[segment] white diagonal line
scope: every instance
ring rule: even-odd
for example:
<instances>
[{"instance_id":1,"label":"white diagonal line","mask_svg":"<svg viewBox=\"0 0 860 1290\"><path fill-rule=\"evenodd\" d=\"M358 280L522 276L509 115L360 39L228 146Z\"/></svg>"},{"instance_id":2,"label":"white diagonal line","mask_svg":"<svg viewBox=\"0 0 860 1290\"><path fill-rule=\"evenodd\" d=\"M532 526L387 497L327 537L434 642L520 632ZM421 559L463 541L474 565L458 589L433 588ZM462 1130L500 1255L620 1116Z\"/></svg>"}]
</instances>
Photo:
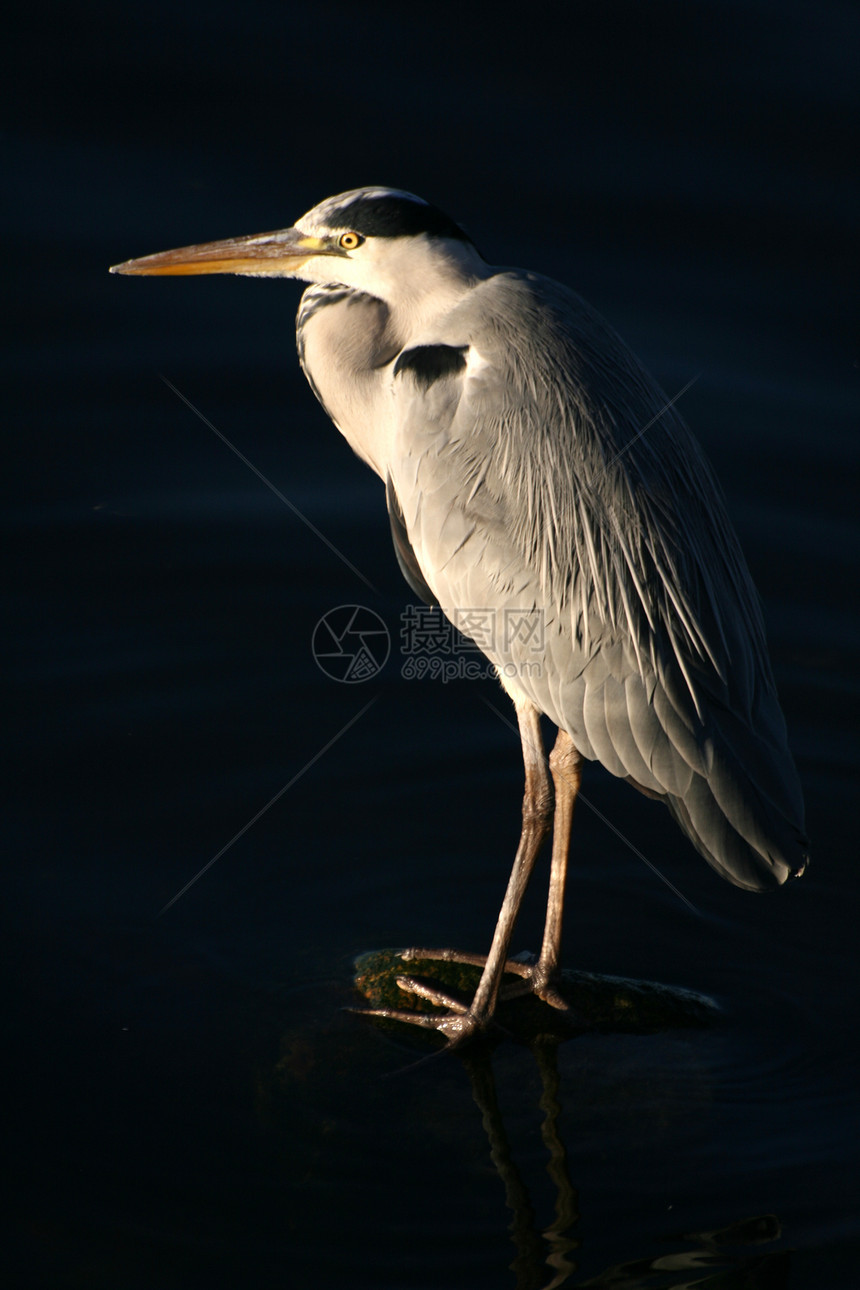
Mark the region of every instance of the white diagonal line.
<instances>
[{"instance_id":1,"label":"white diagonal line","mask_svg":"<svg viewBox=\"0 0 860 1290\"><path fill-rule=\"evenodd\" d=\"M580 791L578 798L622 841L694 914L701 917L701 912L627 837L593 804Z\"/></svg>"},{"instance_id":2,"label":"white diagonal line","mask_svg":"<svg viewBox=\"0 0 860 1290\"><path fill-rule=\"evenodd\" d=\"M636 433L631 440L620 449L603 468L599 473L598 477L611 468L687 391L701 377L702 373L697 373L677 392L675 396L671 399L652 417L650 421Z\"/></svg>"},{"instance_id":3,"label":"white diagonal line","mask_svg":"<svg viewBox=\"0 0 860 1290\"><path fill-rule=\"evenodd\" d=\"M611 829L622 842L697 916L701 916L700 911L619 829L592 803L584 796L580 790L577 796L577 801L582 801L607 827ZM520 732L517 726L512 722L487 699L481 696L483 702L498 718L520 737ZM544 762L548 765L548 759L544 758Z\"/></svg>"},{"instance_id":4,"label":"white diagonal line","mask_svg":"<svg viewBox=\"0 0 860 1290\"><path fill-rule=\"evenodd\" d=\"M160 379L274 494L288 509L372 591L376 592L377 588L370 581L275 485L167 378L159 372Z\"/></svg>"}]
</instances>

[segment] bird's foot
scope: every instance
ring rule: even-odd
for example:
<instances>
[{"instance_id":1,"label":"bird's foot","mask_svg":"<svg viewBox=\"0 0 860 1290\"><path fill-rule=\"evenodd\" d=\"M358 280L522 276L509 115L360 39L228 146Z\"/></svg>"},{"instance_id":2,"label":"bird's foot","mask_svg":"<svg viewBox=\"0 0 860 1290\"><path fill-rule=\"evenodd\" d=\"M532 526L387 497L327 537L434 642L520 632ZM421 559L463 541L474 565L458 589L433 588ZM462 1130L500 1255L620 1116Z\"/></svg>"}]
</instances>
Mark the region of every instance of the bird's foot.
<instances>
[{"instance_id":1,"label":"bird's foot","mask_svg":"<svg viewBox=\"0 0 860 1290\"><path fill-rule=\"evenodd\" d=\"M486 980L486 956L445 949L420 949L383 952L362 962L356 981L359 990L371 1007L353 1009L366 1015L438 1033L445 1041L447 1049L457 1048L481 1036L489 1037L498 1032L513 1034L542 1028L582 1031L584 1021L570 1006L551 963L525 955L506 960L498 972L504 982ZM529 994L551 1008L555 1022L529 1006ZM502 1025L496 1020L498 1002Z\"/></svg>"},{"instance_id":2,"label":"bird's foot","mask_svg":"<svg viewBox=\"0 0 860 1290\"><path fill-rule=\"evenodd\" d=\"M526 953L505 961L503 975L520 977L519 981L502 986L497 997L503 1003L530 993L555 1010L573 1024L581 1023L581 1019L559 989L560 973L557 968ZM397 977L398 986L438 1006L448 1008L450 1012L468 1017L471 1023L468 1033L487 1028L493 1017L477 1018L450 994L424 981L411 977ZM486 956L449 949L418 949L401 950L400 957L404 962L435 961L459 964L484 969L487 960ZM422 1013L419 1024L432 1025L438 1018L431 1014ZM458 1019L456 1015L445 1019L456 1026ZM417 1015L407 1013L400 1016L413 1017Z\"/></svg>"},{"instance_id":3,"label":"bird's foot","mask_svg":"<svg viewBox=\"0 0 860 1290\"><path fill-rule=\"evenodd\" d=\"M505 960L503 974L519 976L520 982L501 987L500 999L512 999L531 992L550 1006L561 1011L569 1011L569 1005L557 988L560 975L558 969L542 962L529 952ZM486 956L448 949L421 949L405 949L400 952L400 958L406 962L424 960L434 960L484 968L487 960Z\"/></svg>"},{"instance_id":4,"label":"bird's foot","mask_svg":"<svg viewBox=\"0 0 860 1290\"><path fill-rule=\"evenodd\" d=\"M509 1000L530 993L557 1011L567 1014L574 1018L574 1012L558 988L560 973L558 969L550 966L531 955L522 955L505 963L505 972L520 975L521 981L502 988L500 995L501 1000Z\"/></svg>"},{"instance_id":5,"label":"bird's foot","mask_svg":"<svg viewBox=\"0 0 860 1290\"><path fill-rule=\"evenodd\" d=\"M445 1038L448 1048L457 1048L487 1029L492 1022L492 1018L480 1016L453 994L427 981L406 975L395 978L398 988L405 993L411 994L445 1011L433 1012L423 1012L387 1007L355 1010L363 1014L397 1021L427 1029L435 1030Z\"/></svg>"}]
</instances>

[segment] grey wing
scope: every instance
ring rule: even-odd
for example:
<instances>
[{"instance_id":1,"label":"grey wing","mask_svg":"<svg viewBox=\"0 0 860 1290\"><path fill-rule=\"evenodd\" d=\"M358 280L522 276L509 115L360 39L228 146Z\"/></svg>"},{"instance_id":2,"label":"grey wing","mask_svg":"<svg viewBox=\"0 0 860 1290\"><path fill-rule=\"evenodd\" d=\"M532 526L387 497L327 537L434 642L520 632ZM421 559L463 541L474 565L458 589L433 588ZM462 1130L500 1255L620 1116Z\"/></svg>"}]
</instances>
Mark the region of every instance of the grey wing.
<instances>
[{"instance_id":1,"label":"grey wing","mask_svg":"<svg viewBox=\"0 0 860 1290\"><path fill-rule=\"evenodd\" d=\"M464 609L494 618L494 640L479 639L511 692L520 691L570 735L580 752L665 803L700 853L725 877L744 888L761 889L779 884L806 866L802 797L767 656L758 600L716 484L698 446L665 398L613 331L579 299L553 283L512 273L483 282L451 322L447 344L466 360L422 384L406 369L393 378L398 420L391 475L408 544L422 579L449 616L462 627ZM530 614L540 616L541 641L519 627Z\"/></svg>"}]
</instances>

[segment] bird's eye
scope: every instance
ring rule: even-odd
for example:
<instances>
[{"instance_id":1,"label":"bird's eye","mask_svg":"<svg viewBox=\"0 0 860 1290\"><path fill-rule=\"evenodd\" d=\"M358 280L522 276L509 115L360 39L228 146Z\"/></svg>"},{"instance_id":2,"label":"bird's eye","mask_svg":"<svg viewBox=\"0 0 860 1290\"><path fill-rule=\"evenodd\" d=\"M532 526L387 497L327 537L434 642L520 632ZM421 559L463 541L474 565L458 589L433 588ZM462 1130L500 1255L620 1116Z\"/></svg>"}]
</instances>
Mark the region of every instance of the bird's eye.
<instances>
[{"instance_id":1,"label":"bird's eye","mask_svg":"<svg viewBox=\"0 0 860 1290\"><path fill-rule=\"evenodd\" d=\"M362 236L354 232L350 231L342 234L337 241L340 248L348 251L358 248L365 240Z\"/></svg>"}]
</instances>

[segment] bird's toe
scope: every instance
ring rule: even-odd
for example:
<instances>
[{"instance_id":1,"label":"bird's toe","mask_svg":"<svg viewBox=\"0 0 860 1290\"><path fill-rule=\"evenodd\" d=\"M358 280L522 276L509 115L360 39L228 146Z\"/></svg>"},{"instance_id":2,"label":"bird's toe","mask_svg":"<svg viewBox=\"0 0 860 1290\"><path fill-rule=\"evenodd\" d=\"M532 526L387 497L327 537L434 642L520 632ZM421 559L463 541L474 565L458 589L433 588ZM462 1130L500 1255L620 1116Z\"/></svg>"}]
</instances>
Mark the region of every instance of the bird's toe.
<instances>
[{"instance_id":1,"label":"bird's toe","mask_svg":"<svg viewBox=\"0 0 860 1290\"><path fill-rule=\"evenodd\" d=\"M445 1008L457 1015L466 1015L469 1011L468 1007L457 997L433 984L410 976L397 976L396 981L399 988L405 992L413 994L438 1007Z\"/></svg>"}]
</instances>

